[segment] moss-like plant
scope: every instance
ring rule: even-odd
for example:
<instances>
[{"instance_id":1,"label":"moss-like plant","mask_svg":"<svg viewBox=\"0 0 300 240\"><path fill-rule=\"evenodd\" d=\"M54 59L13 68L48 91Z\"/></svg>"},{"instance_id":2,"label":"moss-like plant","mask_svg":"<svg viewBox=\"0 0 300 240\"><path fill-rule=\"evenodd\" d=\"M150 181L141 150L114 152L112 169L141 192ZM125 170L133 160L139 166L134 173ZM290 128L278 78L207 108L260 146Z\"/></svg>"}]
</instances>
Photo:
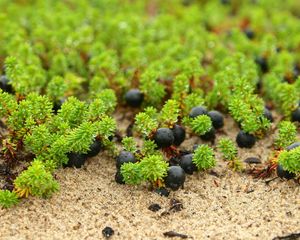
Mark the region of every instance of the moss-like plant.
<instances>
[{"instance_id":1,"label":"moss-like plant","mask_svg":"<svg viewBox=\"0 0 300 240\"><path fill-rule=\"evenodd\" d=\"M202 115L198 116L194 119L191 120L190 125L192 129L195 133L199 135L203 135L208 132L212 129L212 122L210 118L206 115Z\"/></svg>"},{"instance_id":2,"label":"moss-like plant","mask_svg":"<svg viewBox=\"0 0 300 240\"><path fill-rule=\"evenodd\" d=\"M278 161L283 168L285 170L289 172L294 173L297 175L300 173L300 160L299 162L300 156L300 148L298 147L289 151L285 150L279 154L278 159Z\"/></svg>"},{"instance_id":3,"label":"moss-like plant","mask_svg":"<svg viewBox=\"0 0 300 240\"><path fill-rule=\"evenodd\" d=\"M274 144L277 149L283 149L285 148L296 141L297 130L295 125L292 122L288 121L281 121L278 127L278 133L276 137L275 136Z\"/></svg>"},{"instance_id":4,"label":"moss-like plant","mask_svg":"<svg viewBox=\"0 0 300 240\"><path fill-rule=\"evenodd\" d=\"M238 151L233 141L228 138L221 138L218 143L218 148L221 152L224 159L225 160L229 162L229 166L233 168L233 170L238 171L242 170L242 164L238 157Z\"/></svg>"},{"instance_id":5,"label":"moss-like plant","mask_svg":"<svg viewBox=\"0 0 300 240\"><path fill-rule=\"evenodd\" d=\"M0 206L4 208L8 208L14 206L12 205L16 205L19 201L18 196L15 192L13 192L6 190L0 190Z\"/></svg>"},{"instance_id":6,"label":"moss-like plant","mask_svg":"<svg viewBox=\"0 0 300 240\"><path fill-rule=\"evenodd\" d=\"M32 194L33 196L37 196L46 198L51 196L54 193L59 190L59 185L52 175L45 167L41 161L32 161L31 167L30 165L27 170L23 171L14 181L15 191L19 197L28 197L29 194Z\"/></svg>"},{"instance_id":7,"label":"moss-like plant","mask_svg":"<svg viewBox=\"0 0 300 240\"><path fill-rule=\"evenodd\" d=\"M168 165L166 161L165 161L161 155L152 155L144 158L139 162L137 163L126 163L121 166L121 172L125 183L130 184L135 184L133 185L139 184L144 181L148 181L154 184L156 184L158 180L160 185L167 173L168 167Z\"/></svg>"},{"instance_id":8,"label":"moss-like plant","mask_svg":"<svg viewBox=\"0 0 300 240\"><path fill-rule=\"evenodd\" d=\"M194 153L192 161L197 166L198 170L207 170L214 167L216 164L216 158L215 160L213 149L207 145L203 144L198 147L197 148Z\"/></svg>"}]
</instances>

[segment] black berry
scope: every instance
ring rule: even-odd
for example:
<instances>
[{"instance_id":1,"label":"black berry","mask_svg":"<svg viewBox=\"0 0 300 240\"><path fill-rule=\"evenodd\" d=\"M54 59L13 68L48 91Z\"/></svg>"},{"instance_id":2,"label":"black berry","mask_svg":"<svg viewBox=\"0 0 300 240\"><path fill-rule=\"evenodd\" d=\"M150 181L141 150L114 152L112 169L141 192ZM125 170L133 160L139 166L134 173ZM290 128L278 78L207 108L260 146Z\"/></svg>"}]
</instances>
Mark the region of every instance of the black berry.
<instances>
[{"instance_id":1,"label":"black berry","mask_svg":"<svg viewBox=\"0 0 300 240\"><path fill-rule=\"evenodd\" d=\"M216 138L215 131L214 127L213 126L210 130L203 135L200 136L201 139L205 141L212 141L212 143L215 139Z\"/></svg>"},{"instance_id":2,"label":"black berry","mask_svg":"<svg viewBox=\"0 0 300 240\"><path fill-rule=\"evenodd\" d=\"M117 170L116 174L115 175L115 181L119 184L125 184L125 182L121 173L120 170Z\"/></svg>"},{"instance_id":3,"label":"black berry","mask_svg":"<svg viewBox=\"0 0 300 240\"><path fill-rule=\"evenodd\" d=\"M137 161L133 153L126 151L121 151L119 155L117 156L116 161L116 166L118 169L123 165L121 164L132 162L130 163L135 163Z\"/></svg>"},{"instance_id":4,"label":"black berry","mask_svg":"<svg viewBox=\"0 0 300 240\"><path fill-rule=\"evenodd\" d=\"M224 120L223 116L220 112L216 111L210 111L209 110L208 115L210 118L212 122L213 126L215 129L219 129L223 127L224 125Z\"/></svg>"},{"instance_id":5,"label":"black berry","mask_svg":"<svg viewBox=\"0 0 300 240\"><path fill-rule=\"evenodd\" d=\"M155 189L155 192L161 196L163 196L168 197L170 192L165 188L163 187L161 188L159 188Z\"/></svg>"},{"instance_id":6,"label":"black berry","mask_svg":"<svg viewBox=\"0 0 300 240\"><path fill-rule=\"evenodd\" d=\"M114 234L114 230L110 227L105 227L102 231L102 233L105 238L109 238Z\"/></svg>"},{"instance_id":7,"label":"black berry","mask_svg":"<svg viewBox=\"0 0 300 240\"><path fill-rule=\"evenodd\" d=\"M174 136L174 140L173 144L176 146L179 146L185 139L186 134L185 129L181 126L176 124L176 126L175 124L172 130Z\"/></svg>"},{"instance_id":8,"label":"black berry","mask_svg":"<svg viewBox=\"0 0 300 240\"><path fill-rule=\"evenodd\" d=\"M273 122L273 117L271 111L267 108L265 106L263 116L271 122Z\"/></svg>"},{"instance_id":9,"label":"black berry","mask_svg":"<svg viewBox=\"0 0 300 240\"><path fill-rule=\"evenodd\" d=\"M163 148L171 146L174 142L174 136L172 130L168 128L159 128L156 132L154 136L154 140L157 145L159 148Z\"/></svg>"},{"instance_id":10,"label":"black berry","mask_svg":"<svg viewBox=\"0 0 300 240\"><path fill-rule=\"evenodd\" d=\"M97 155L101 150L102 146L101 142L97 139L95 139L93 143L90 145L90 149L87 153L88 158L89 157L93 157Z\"/></svg>"},{"instance_id":11,"label":"black berry","mask_svg":"<svg viewBox=\"0 0 300 240\"><path fill-rule=\"evenodd\" d=\"M192 108L189 114L189 117L193 118L197 118L195 117L202 115L206 115L207 113L207 112L206 108L205 108L201 106L197 106L197 107Z\"/></svg>"},{"instance_id":12,"label":"black berry","mask_svg":"<svg viewBox=\"0 0 300 240\"><path fill-rule=\"evenodd\" d=\"M183 169L179 166L170 166L168 170L167 177L165 178L165 182L166 186L174 191L178 190L184 183L185 181L185 173Z\"/></svg>"},{"instance_id":13,"label":"black berry","mask_svg":"<svg viewBox=\"0 0 300 240\"><path fill-rule=\"evenodd\" d=\"M62 104L67 100L64 98L61 99L56 101L55 101L53 105L53 108L52 108L55 114L57 114L58 110L61 109Z\"/></svg>"},{"instance_id":14,"label":"black berry","mask_svg":"<svg viewBox=\"0 0 300 240\"><path fill-rule=\"evenodd\" d=\"M266 58L262 57L257 57L255 61L256 63L260 68L263 74L264 73L265 73L269 71L269 68L268 63Z\"/></svg>"},{"instance_id":15,"label":"black berry","mask_svg":"<svg viewBox=\"0 0 300 240\"><path fill-rule=\"evenodd\" d=\"M287 179L288 180L295 178L296 175L295 174L285 170L283 168L279 163L277 166L277 173L278 177Z\"/></svg>"},{"instance_id":16,"label":"black berry","mask_svg":"<svg viewBox=\"0 0 300 240\"><path fill-rule=\"evenodd\" d=\"M144 94L138 89L132 89L128 91L125 95L125 100L129 106L134 107L139 107L142 103L144 98Z\"/></svg>"},{"instance_id":17,"label":"black berry","mask_svg":"<svg viewBox=\"0 0 300 240\"><path fill-rule=\"evenodd\" d=\"M300 122L300 108L299 107L294 111L293 110L292 114L291 118L293 122Z\"/></svg>"},{"instance_id":18,"label":"black berry","mask_svg":"<svg viewBox=\"0 0 300 240\"><path fill-rule=\"evenodd\" d=\"M192 158L193 160L193 154L186 154L188 155L183 155L180 160L180 167L184 170L186 174L188 174L192 175L193 173L193 172L197 171L197 166L193 163Z\"/></svg>"},{"instance_id":19,"label":"black berry","mask_svg":"<svg viewBox=\"0 0 300 240\"><path fill-rule=\"evenodd\" d=\"M256 36L255 35L254 31L248 28L244 30L244 32L248 39L252 39Z\"/></svg>"},{"instance_id":20,"label":"black berry","mask_svg":"<svg viewBox=\"0 0 300 240\"><path fill-rule=\"evenodd\" d=\"M8 82L10 82L8 78L4 75L0 77L0 89L1 89L5 92L9 93L13 93L13 90L12 85Z\"/></svg>"},{"instance_id":21,"label":"black berry","mask_svg":"<svg viewBox=\"0 0 300 240\"><path fill-rule=\"evenodd\" d=\"M86 154L70 152L70 153L67 154L69 160L68 163L64 166L67 167L72 167L81 168L84 164L87 158L87 155Z\"/></svg>"},{"instance_id":22,"label":"black berry","mask_svg":"<svg viewBox=\"0 0 300 240\"><path fill-rule=\"evenodd\" d=\"M255 136L254 136L251 134L245 133L244 131L240 131L237 136L236 139L236 141L239 147L242 148L249 148L253 147L256 141Z\"/></svg>"},{"instance_id":23,"label":"black berry","mask_svg":"<svg viewBox=\"0 0 300 240\"><path fill-rule=\"evenodd\" d=\"M287 147L286 148L287 151L289 151L300 146L300 142L296 142L292 144Z\"/></svg>"}]
</instances>

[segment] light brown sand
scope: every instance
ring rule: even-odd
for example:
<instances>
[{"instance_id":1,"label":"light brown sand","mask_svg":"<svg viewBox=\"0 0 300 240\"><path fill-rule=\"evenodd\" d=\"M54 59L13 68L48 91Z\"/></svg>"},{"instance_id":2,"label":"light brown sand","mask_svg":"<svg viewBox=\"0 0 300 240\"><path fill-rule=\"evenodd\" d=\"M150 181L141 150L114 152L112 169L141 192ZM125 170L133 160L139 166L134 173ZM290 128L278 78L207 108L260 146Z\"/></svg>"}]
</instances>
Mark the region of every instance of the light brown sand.
<instances>
[{"instance_id":1,"label":"light brown sand","mask_svg":"<svg viewBox=\"0 0 300 240\"><path fill-rule=\"evenodd\" d=\"M114 182L115 167L114 160L103 155L89 160L83 169L66 169L58 170L57 177L61 185L61 191L48 200L29 198L14 208L6 210L0 208L0 239L102 239L102 229L107 226L111 226L115 231L115 235L110 239L166 239L162 233L171 230L188 235L196 239L271 239L294 232L300 232L300 186L292 181L287 182L276 179L267 186L263 180L255 180L245 174L234 173L227 169L222 160L218 159L218 165L214 170L220 174L220 177L202 173L198 173L187 177L185 188L171 193L168 198L162 197L155 193L148 191L145 186L136 187L119 185ZM249 156L261 156L264 161L270 152L266 145L270 144L270 138L261 141L251 150L240 150L240 155L242 159ZM183 203L183 211L162 214L170 207L170 198L176 198ZM151 203L158 203L163 209L155 213L147 209ZM230 119L224 132L230 132L231 137L235 135L236 131ZM187 145L193 143L196 139L192 138L184 144Z\"/></svg>"}]
</instances>

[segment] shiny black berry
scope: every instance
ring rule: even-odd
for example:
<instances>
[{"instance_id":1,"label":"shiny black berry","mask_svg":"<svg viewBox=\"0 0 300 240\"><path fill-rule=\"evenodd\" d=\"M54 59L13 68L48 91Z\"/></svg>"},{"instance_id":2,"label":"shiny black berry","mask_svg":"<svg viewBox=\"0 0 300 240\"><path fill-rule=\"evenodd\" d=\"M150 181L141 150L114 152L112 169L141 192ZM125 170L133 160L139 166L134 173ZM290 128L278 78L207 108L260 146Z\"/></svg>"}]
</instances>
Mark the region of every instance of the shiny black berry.
<instances>
[{"instance_id":1,"label":"shiny black berry","mask_svg":"<svg viewBox=\"0 0 300 240\"><path fill-rule=\"evenodd\" d=\"M253 147L256 141L255 135L254 137L252 134L245 133L244 131L240 131L237 136L236 139L236 141L239 147L242 148L249 148Z\"/></svg>"},{"instance_id":2,"label":"shiny black berry","mask_svg":"<svg viewBox=\"0 0 300 240\"><path fill-rule=\"evenodd\" d=\"M192 108L189 114L189 117L193 118L197 118L195 117L202 115L206 115L207 113L207 112L206 108L201 106L197 106L197 107Z\"/></svg>"},{"instance_id":3,"label":"shiny black berry","mask_svg":"<svg viewBox=\"0 0 300 240\"><path fill-rule=\"evenodd\" d=\"M82 153L77 153L71 152L67 154L68 158L69 159L67 165L66 163L65 167L72 167L81 168L84 164L87 159L87 155Z\"/></svg>"},{"instance_id":4,"label":"shiny black berry","mask_svg":"<svg viewBox=\"0 0 300 240\"><path fill-rule=\"evenodd\" d=\"M9 79L4 75L0 77L0 89L1 89L5 92L9 93L13 93L13 89L11 84L10 83Z\"/></svg>"},{"instance_id":5,"label":"shiny black berry","mask_svg":"<svg viewBox=\"0 0 300 240\"><path fill-rule=\"evenodd\" d=\"M168 170L167 177L165 178L165 182L166 186L174 191L178 190L184 184L185 180L185 173L183 169L179 166L170 166Z\"/></svg>"},{"instance_id":6,"label":"shiny black berry","mask_svg":"<svg viewBox=\"0 0 300 240\"><path fill-rule=\"evenodd\" d=\"M215 129L219 129L223 127L224 125L224 118L222 114L218 111L213 111L215 110L208 112L208 116L209 116L212 122L213 126Z\"/></svg>"},{"instance_id":7,"label":"shiny black berry","mask_svg":"<svg viewBox=\"0 0 300 240\"><path fill-rule=\"evenodd\" d=\"M300 108L299 107L294 111L293 110L292 114L291 118L293 122L300 122Z\"/></svg>"},{"instance_id":8,"label":"shiny black berry","mask_svg":"<svg viewBox=\"0 0 300 240\"><path fill-rule=\"evenodd\" d=\"M144 98L144 94L138 89L130 89L125 95L125 100L128 105L132 107L139 107L142 103Z\"/></svg>"},{"instance_id":9,"label":"shiny black berry","mask_svg":"<svg viewBox=\"0 0 300 240\"><path fill-rule=\"evenodd\" d=\"M159 148L163 148L171 146L174 142L174 136L172 130L168 128L158 128L154 136L154 140L156 144Z\"/></svg>"},{"instance_id":10,"label":"shiny black berry","mask_svg":"<svg viewBox=\"0 0 300 240\"><path fill-rule=\"evenodd\" d=\"M287 151L289 151L300 146L300 142L296 142L292 144L287 147L286 148Z\"/></svg>"},{"instance_id":11,"label":"shiny black berry","mask_svg":"<svg viewBox=\"0 0 300 240\"><path fill-rule=\"evenodd\" d=\"M115 175L115 181L119 184L125 184L125 182L121 173L120 170L117 170L116 174Z\"/></svg>"},{"instance_id":12,"label":"shiny black berry","mask_svg":"<svg viewBox=\"0 0 300 240\"><path fill-rule=\"evenodd\" d=\"M277 166L277 173L278 177L287 179L288 180L295 178L296 175L295 174L285 170L283 168L279 163Z\"/></svg>"},{"instance_id":13,"label":"shiny black berry","mask_svg":"<svg viewBox=\"0 0 300 240\"><path fill-rule=\"evenodd\" d=\"M102 143L97 139L96 138L90 146L90 150L87 152L87 156L89 157L93 157L95 156L101 151L102 147Z\"/></svg>"},{"instance_id":14,"label":"shiny black berry","mask_svg":"<svg viewBox=\"0 0 300 240\"><path fill-rule=\"evenodd\" d=\"M192 158L193 160L193 154L186 154L188 155L183 155L180 160L180 167L184 170L186 174L190 174L191 176L196 170L197 172L197 166L193 163Z\"/></svg>"},{"instance_id":15,"label":"shiny black berry","mask_svg":"<svg viewBox=\"0 0 300 240\"><path fill-rule=\"evenodd\" d=\"M205 141L209 141L213 142L215 139L216 138L215 131L214 127L213 126L210 130L203 135L200 136L201 139Z\"/></svg>"},{"instance_id":16,"label":"shiny black berry","mask_svg":"<svg viewBox=\"0 0 300 240\"><path fill-rule=\"evenodd\" d=\"M54 102L52 110L53 110L56 115L58 111L59 110L61 109L61 107L66 100L67 99L63 98L58 100L57 100Z\"/></svg>"},{"instance_id":17,"label":"shiny black berry","mask_svg":"<svg viewBox=\"0 0 300 240\"><path fill-rule=\"evenodd\" d=\"M255 35L254 31L248 28L244 30L244 32L248 39L252 40L253 38L254 40Z\"/></svg>"},{"instance_id":18,"label":"shiny black berry","mask_svg":"<svg viewBox=\"0 0 300 240\"><path fill-rule=\"evenodd\" d=\"M265 106L263 116L271 122L273 122L273 117L271 111L267 108Z\"/></svg>"},{"instance_id":19,"label":"shiny black berry","mask_svg":"<svg viewBox=\"0 0 300 240\"><path fill-rule=\"evenodd\" d=\"M176 126L175 124L172 130L174 136L174 140L173 144L176 146L179 146L185 139L186 134L185 129L181 126L176 124Z\"/></svg>"},{"instance_id":20,"label":"shiny black berry","mask_svg":"<svg viewBox=\"0 0 300 240\"><path fill-rule=\"evenodd\" d=\"M268 63L266 58L262 57L257 57L255 61L256 63L260 68L262 73L265 73L269 71L269 68Z\"/></svg>"},{"instance_id":21,"label":"shiny black berry","mask_svg":"<svg viewBox=\"0 0 300 240\"><path fill-rule=\"evenodd\" d=\"M122 165L122 164L127 163L136 163L137 161L133 153L126 151L121 151L119 155L117 156L116 161L116 166L119 170Z\"/></svg>"}]
</instances>

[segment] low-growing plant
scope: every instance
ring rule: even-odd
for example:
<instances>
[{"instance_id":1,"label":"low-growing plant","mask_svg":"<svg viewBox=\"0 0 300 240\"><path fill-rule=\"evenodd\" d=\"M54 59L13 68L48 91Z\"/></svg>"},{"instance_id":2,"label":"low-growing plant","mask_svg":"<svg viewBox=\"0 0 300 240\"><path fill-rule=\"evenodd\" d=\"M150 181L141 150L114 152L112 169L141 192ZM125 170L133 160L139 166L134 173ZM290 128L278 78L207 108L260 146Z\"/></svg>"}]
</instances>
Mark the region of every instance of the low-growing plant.
<instances>
[{"instance_id":1,"label":"low-growing plant","mask_svg":"<svg viewBox=\"0 0 300 240\"><path fill-rule=\"evenodd\" d=\"M294 174L299 175L300 171L300 160L299 162L300 156L300 148L298 147L294 148L289 151L285 150L279 154L278 159L278 163L282 166L284 170Z\"/></svg>"},{"instance_id":2,"label":"low-growing plant","mask_svg":"<svg viewBox=\"0 0 300 240\"><path fill-rule=\"evenodd\" d=\"M29 194L36 196L47 198L50 197L55 192L59 190L59 185L52 175L50 171L49 172L41 161L35 160L28 168L28 169L24 171L18 176L14 182L15 187L15 191L18 197L28 197Z\"/></svg>"},{"instance_id":3,"label":"low-growing plant","mask_svg":"<svg viewBox=\"0 0 300 240\"><path fill-rule=\"evenodd\" d=\"M198 170L207 170L215 166L216 165L216 161L214 155L213 149L207 145L203 144L203 145L198 146L194 153L192 161L197 166Z\"/></svg>"},{"instance_id":4,"label":"low-growing plant","mask_svg":"<svg viewBox=\"0 0 300 240\"><path fill-rule=\"evenodd\" d=\"M8 190L0 190L0 206L2 206L4 208L9 208L17 204L19 201L18 195L14 192L12 192Z\"/></svg>"},{"instance_id":5,"label":"low-growing plant","mask_svg":"<svg viewBox=\"0 0 300 240\"><path fill-rule=\"evenodd\" d=\"M242 164L238 157L238 151L233 141L228 138L221 138L218 143L218 148L221 152L224 159L224 160L228 161L230 167L235 171L241 171L243 168Z\"/></svg>"},{"instance_id":6,"label":"low-growing plant","mask_svg":"<svg viewBox=\"0 0 300 240\"><path fill-rule=\"evenodd\" d=\"M292 122L288 121L281 121L278 127L278 133L274 141L274 144L277 149L283 149L290 145L296 141L297 131L296 127Z\"/></svg>"}]
</instances>

